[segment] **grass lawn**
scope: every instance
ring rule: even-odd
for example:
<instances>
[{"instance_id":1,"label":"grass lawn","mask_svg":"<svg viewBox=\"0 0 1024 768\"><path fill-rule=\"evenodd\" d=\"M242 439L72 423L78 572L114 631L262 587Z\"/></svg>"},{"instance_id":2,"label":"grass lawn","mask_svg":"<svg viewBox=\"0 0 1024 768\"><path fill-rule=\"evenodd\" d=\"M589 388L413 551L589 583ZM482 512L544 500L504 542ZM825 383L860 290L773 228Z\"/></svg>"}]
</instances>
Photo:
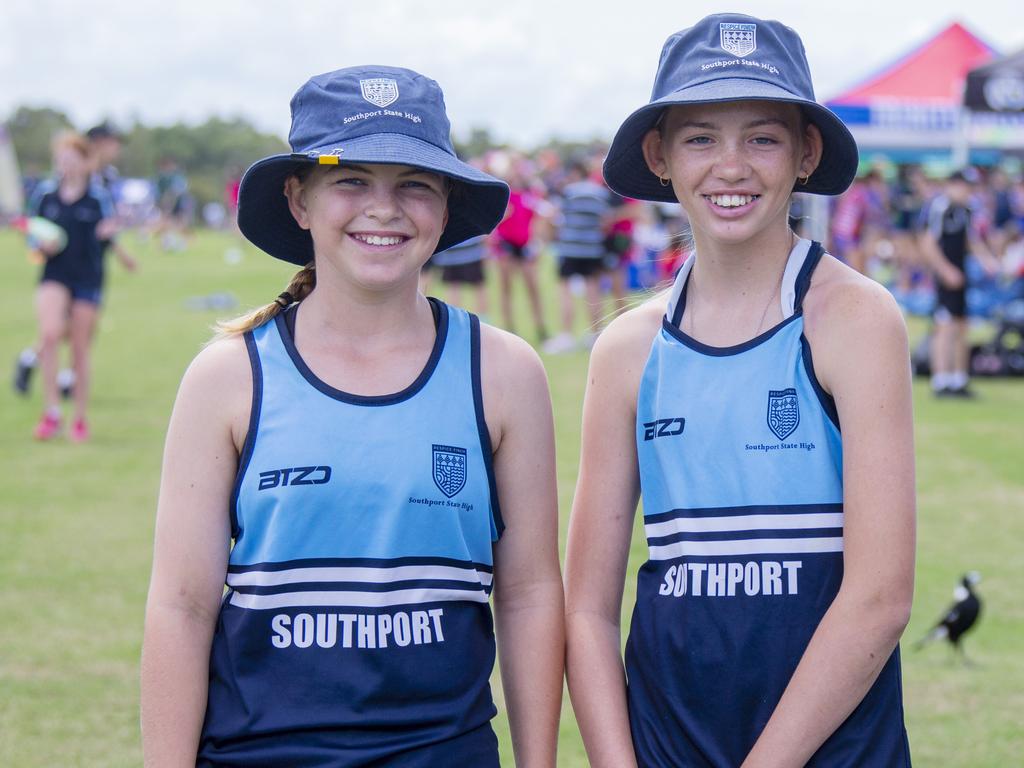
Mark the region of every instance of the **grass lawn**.
<instances>
[{"instance_id":1,"label":"grass lawn","mask_svg":"<svg viewBox=\"0 0 1024 768\"><path fill-rule=\"evenodd\" d=\"M0 435L0 690L0 766L138 766L141 762L138 731L138 664L163 437L179 378L217 317L235 313L189 308L188 299L230 291L244 308L267 301L283 289L292 270L248 246L240 265L227 264L222 254L234 244L226 235L202 234L185 253L166 254L129 236L126 244L140 257L141 272L127 276L114 263L96 349L91 443L36 444L29 436L40 411L39 386L26 401L14 395L6 379L11 361L34 336L32 297L36 268L28 264L18 236L0 231ZM980 381L978 402L934 401L923 382L915 384L918 461L919 539L916 599L908 638L921 636L949 602L953 586L964 571L977 568L985 578L979 589L986 602L980 626L966 643L976 667L959 666L943 646L903 655L906 716L915 765L960 768L1016 766L1024 752L1024 656L1020 639L1024 632L1024 555L1024 381ZM580 407L585 379L586 353L546 358L555 407L563 544L578 460ZM562 718L559 766L588 765L567 700ZM638 525L632 549L624 612L627 626L636 570L647 554ZM503 712L496 721L505 765L513 765ZM521 294L517 299L520 329L532 333ZM556 314L551 281L545 284L550 326Z\"/></svg>"}]
</instances>

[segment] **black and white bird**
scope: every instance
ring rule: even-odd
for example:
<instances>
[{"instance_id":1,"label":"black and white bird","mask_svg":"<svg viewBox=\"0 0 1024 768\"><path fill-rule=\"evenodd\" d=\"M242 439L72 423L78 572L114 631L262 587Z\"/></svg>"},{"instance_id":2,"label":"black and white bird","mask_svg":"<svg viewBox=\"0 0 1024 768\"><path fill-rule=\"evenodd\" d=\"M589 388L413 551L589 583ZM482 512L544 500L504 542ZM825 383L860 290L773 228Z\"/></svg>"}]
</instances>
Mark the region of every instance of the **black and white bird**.
<instances>
[{"instance_id":1,"label":"black and white bird","mask_svg":"<svg viewBox=\"0 0 1024 768\"><path fill-rule=\"evenodd\" d=\"M974 570L964 575L954 592L954 603L926 636L915 643L915 649L919 649L936 640L947 639L967 664L968 661L961 644L962 636L977 623L983 603L973 589L981 580L980 574Z\"/></svg>"}]
</instances>

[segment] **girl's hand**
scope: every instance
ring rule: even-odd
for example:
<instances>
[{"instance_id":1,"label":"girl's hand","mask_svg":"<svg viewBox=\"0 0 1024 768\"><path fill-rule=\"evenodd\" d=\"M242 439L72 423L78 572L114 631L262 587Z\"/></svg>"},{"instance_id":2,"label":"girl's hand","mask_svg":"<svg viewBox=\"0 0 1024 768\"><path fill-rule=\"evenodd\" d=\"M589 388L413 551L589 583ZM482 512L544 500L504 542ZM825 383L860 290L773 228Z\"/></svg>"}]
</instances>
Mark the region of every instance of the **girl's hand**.
<instances>
[{"instance_id":1,"label":"girl's hand","mask_svg":"<svg viewBox=\"0 0 1024 768\"><path fill-rule=\"evenodd\" d=\"M958 289L964 286L965 281L963 272L954 266L950 265L939 273L940 282L948 289Z\"/></svg>"},{"instance_id":2,"label":"girl's hand","mask_svg":"<svg viewBox=\"0 0 1024 768\"><path fill-rule=\"evenodd\" d=\"M134 257L127 253L119 254L119 259L121 264L126 271L133 273L138 270L138 262Z\"/></svg>"},{"instance_id":3,"label":"girl's hand","mask_svg":"<svg viewBox=\"0 0 1024 768\"><path fill-rule=\"evenodd\" d=\"M116 235L119 230L118 222L112 218L107 218L102 220L97 224L96 231L97 238L101 240L110 240Z\"/></svg>"}]
</instances>

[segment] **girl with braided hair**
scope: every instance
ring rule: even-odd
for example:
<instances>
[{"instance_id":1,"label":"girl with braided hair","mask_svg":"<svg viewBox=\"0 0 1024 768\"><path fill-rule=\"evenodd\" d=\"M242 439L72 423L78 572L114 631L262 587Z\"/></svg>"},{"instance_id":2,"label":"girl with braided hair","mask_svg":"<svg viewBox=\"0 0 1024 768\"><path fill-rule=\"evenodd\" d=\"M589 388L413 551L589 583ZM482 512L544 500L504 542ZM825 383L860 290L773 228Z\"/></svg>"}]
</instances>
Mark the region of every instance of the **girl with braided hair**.
<instances>
[{"instance_id":1,"label":"girl with braided hair","mask_svg":"<svg viewBox=\"0 0 1024 768\"><path fill-rule=\"evenodd\" d=\"M551 409L543 367L527 343L418 291L419 271L431 254L490 231L501 219L509 193L504 183L456 159L439 86L409 69L354 67L314 77L292 99L292 153L263 159L248 170L240 186L239 225L244 236L271 255L302 267L284 293L255 313L225 324L184 375L169 429L161 484L142 662L143 746L147 765L498 766L497 740L489 722L496 712L489 687L497 633L502 642L503 687L517 763L554 767L564 650Z\"/></svg>"}]
</instances>

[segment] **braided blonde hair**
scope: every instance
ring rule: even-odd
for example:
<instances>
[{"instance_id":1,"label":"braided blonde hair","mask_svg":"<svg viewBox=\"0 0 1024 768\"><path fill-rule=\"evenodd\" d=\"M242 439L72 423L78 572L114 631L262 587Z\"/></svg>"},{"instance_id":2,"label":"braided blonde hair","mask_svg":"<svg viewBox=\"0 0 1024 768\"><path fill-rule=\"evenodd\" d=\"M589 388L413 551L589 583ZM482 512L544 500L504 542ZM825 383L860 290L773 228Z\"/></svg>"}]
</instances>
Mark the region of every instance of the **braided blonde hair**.
<instances>
[{"instance_id":1,"label":"braided blonde hair","mask_svg":"<svg viewBox=\"0 0 1024 768\"><path fill-rule=\"evenodd\" d=\"M315 263L311 261L294 275L287 288L270 303L234 319L217 322L215 340L241 335L268 322L290 305L301 301L316 287Z\"/></svg>"}]
</instances>

